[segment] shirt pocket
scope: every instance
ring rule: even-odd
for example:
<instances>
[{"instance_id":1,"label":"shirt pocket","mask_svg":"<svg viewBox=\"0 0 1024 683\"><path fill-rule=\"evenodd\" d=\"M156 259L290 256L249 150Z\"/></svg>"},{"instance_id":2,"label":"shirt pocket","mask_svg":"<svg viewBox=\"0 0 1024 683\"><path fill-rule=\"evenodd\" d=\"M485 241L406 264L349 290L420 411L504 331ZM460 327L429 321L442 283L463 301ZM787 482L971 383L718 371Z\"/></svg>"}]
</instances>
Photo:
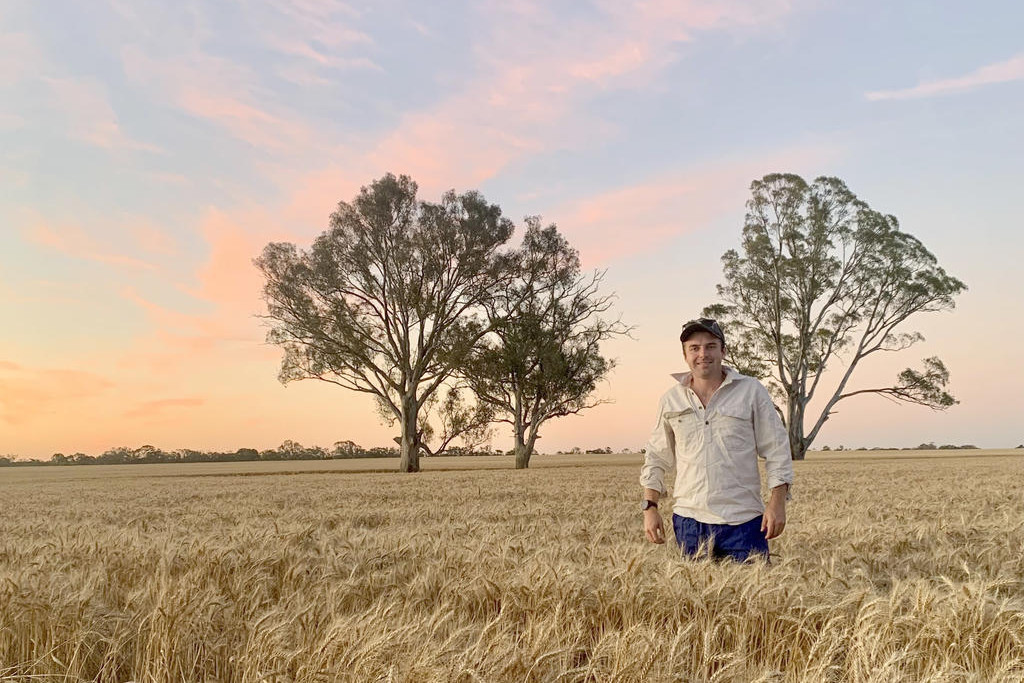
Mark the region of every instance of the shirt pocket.
<instances>
[{"instance_id":1,"label":"shirt pocket","mask_svg":"<svg viewBox=\"0 0 1024 683\"><path fill-rule=\"evenodd\" d=\"M725 448L727 455L733 458L755 452L755 444L752 412L746 407L726 404L720 407L715 418L712 422L715 434Z\"/></svg>"},{"instance_id":2,"label":"shirt pocket","mask_svg":"<svg viewBox=\"0 0 1024 683\"><path fill-rule=\"evenodd\" d=\"M703 443L702 438L701 420L694 410L689 407L683 410L664 413L664 418L672 430L676 445L677 457L692 458Z\"/></svg>"}]
</instances>

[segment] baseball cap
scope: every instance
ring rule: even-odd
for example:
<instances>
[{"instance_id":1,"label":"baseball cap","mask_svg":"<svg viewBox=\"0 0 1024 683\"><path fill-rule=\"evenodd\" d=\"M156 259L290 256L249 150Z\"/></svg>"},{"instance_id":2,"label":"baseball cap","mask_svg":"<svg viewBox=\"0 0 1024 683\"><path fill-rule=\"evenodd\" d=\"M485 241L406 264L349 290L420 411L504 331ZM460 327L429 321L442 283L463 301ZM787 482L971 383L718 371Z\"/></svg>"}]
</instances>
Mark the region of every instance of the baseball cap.
<instances>
[{"instance_id":1,"label":"baseball cap","mask_svg":"<svg viewBox=\"0 0 1024 683\"><path fill-rule=\"evenodd\" d=\"M701 331L707 332L719 339L724 347L726 343L723 332L719 324L716 320L708 318L699 318L686 322L683 326L679 341L683 342L695 333Z\"/></svg>"}]
</instances>

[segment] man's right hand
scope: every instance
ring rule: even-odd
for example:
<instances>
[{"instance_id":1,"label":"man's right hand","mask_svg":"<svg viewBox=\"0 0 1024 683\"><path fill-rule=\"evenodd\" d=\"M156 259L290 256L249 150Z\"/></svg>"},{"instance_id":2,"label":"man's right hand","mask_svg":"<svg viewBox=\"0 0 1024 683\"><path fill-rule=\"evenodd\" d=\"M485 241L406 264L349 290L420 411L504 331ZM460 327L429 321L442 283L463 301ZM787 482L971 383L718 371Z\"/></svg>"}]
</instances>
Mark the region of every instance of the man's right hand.
<instances>
[{"instance_id":1,"label":"man's right hand","mask_svg":"<svg viewBox=\"0 0 1024 683\"><path fill-rule=\"evenodd\" d=\"M656 508L651 508L643 512L644 518L644 528L647 540L652 543L660 544L664 544L665 540L662 517Z\"/></svg>"}]
</instances>

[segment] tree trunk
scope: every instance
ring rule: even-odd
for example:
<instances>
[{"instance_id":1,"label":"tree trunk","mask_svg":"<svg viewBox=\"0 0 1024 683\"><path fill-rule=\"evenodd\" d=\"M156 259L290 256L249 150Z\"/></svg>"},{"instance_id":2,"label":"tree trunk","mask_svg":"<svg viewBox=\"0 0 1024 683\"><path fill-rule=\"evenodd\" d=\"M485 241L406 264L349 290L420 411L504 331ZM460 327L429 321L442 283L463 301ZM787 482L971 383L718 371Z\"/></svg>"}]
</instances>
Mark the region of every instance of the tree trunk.
<instances>
[{"instance_id":1,"label":"tree trunk","mask_svg":"<svg viewBox=\"0 0 1024 683\"><path fill-rule=\"evenodd\" d=\"M402 402L401 430L401 445L400 472L416 472L420 471L419 460L419 444L417 424L417 407L414 397L405 397Z\"/></svg>"},{"instance_id":2,"label":"tree trunk","mask_svg":"<svg viewBox=\"0 0 1024 683\"><path fill-rule=\"evenodd\" d=\"M530 458L532 454L524 440L522 433L518 429L515 438L515 446L514 450L515 458L515 469L524 469L528 468Z\"/></svg>"},{"instance_id":3,"label":"tree trunk","mask_svg":"<svg viewBox=\"0 0 1024 683\"><path fill-rule=\"evenodd\" d=\"M789 416L786 424L788 433L792 459L795 460L804 460L806 451L806 443L804 437L804 421L803 408L798 397L790 397L788 404L788 410Z\"/></svg>"},{"instance_id":4,"label":"tree trunk","mask_svg":"<svg viewBox=\"0 0 1024 683\"><path fill-rule=\"evenodd\" d=\"M524 437L526 426L521 394L517 392L514 401L514 425L513 423L515 466L516 469L524 469L528 468L531 453L528 449Z\"/></svg>"},{"instance_id":5,"label":"tree trunk","mask_svg":"<svg viewBox=\"0 0 1024 683\"><path fill-rule=\"evenodd\" d=\"M531 426L529 433L525 436L519 431L516 432L515 443L516 469L524 469L528 468L530 460L534 451L537 438L537 429Z\"/></svg>"},{"instance_id":6,"label":"tree trunk","mask_svg":"<svg viewBox=\"0 0 1024 683\"><path fill-rule=\"evenodd\" d=\"M794 430L790 429L789 437L792 456L792 460L802 460L805 458L806 448L802 435L798 434L793 434Z\"/></svg>"}]
</instances>

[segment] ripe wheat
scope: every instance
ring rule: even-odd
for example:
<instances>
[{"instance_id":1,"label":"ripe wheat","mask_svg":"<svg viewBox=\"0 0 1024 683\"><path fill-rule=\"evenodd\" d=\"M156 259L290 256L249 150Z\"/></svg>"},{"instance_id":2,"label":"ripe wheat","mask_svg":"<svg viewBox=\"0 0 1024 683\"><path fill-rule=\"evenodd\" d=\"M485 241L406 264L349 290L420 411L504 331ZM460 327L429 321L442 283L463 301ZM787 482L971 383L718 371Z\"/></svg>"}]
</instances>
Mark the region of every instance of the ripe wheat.
<instances>
[{"instance_id":1,"label":"ripe wheat","mask_svg":"<svg viewBox=\"0 0 1024 683\"><path fill-rule=\"evenodd\" d=\"M226 468L137 466L131 472L95 467L21 469L0 481L0 681L252 682L380 681L1024 681L1024 459L1008 453L965 457L844 460L818 455L796 465L797 482L785 534L772 544L772 563L743 565L681 559L671 544L656 547L643 542L639 515L638 456L570 467L507 470L428 471L415 475L324 472L233 476Z\"/></svg>"}]
</instances>

